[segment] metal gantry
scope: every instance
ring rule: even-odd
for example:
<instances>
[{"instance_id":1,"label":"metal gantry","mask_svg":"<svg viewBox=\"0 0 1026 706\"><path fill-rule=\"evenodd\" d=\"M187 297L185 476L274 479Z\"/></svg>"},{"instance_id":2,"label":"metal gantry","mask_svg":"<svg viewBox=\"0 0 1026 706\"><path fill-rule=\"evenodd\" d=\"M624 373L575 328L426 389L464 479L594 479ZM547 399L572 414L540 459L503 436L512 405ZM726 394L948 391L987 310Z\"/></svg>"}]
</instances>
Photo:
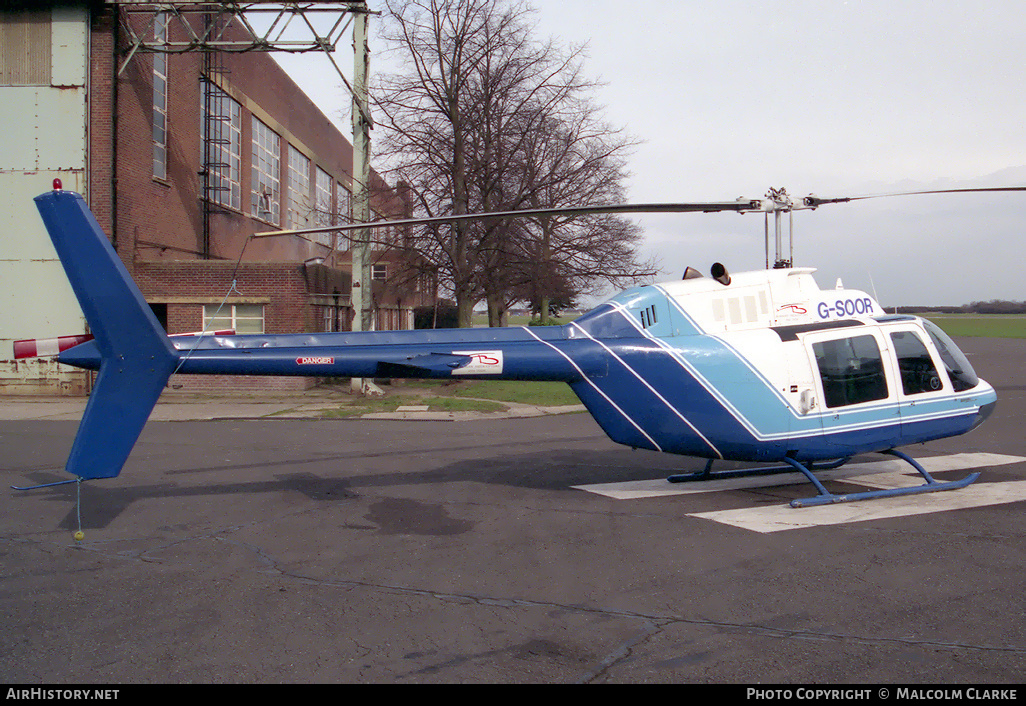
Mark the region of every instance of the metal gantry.
<instances>
[{"instance_id":1,"label":"metal gantry","mask_svg":"<svg viewBox=\"0 0 1026 706\"><path fill-rule=\"evenodd\" d=\"M369 53L367 43L367 18L372 13L365 0L343 0L323 2L278 2L266 0L250 0L235 2L224 0L172 0L156 2L139 0L106 0L106 4L116 6L121 10L121 30L129 43L118 69L119 76L133 56L144 53L180 53L201 51L209 55L224 52L321 52L327 57L352 97L354 163L353 168L353 219L358 222L369 222L370 131L373 126L369 108L367 83L369 68ZM371 296L363 293L370 285L369 230L360 229L353 236L352 302L354 309L353 331L372 327ZM337 44L344 39L351 24L353 29L354 76L351 84L333 57ZM154 30L157 22L167 22L169 30L158 41ZM215 77L207 75L208 82L213 83Z\"/></svg>"}]
</instances>

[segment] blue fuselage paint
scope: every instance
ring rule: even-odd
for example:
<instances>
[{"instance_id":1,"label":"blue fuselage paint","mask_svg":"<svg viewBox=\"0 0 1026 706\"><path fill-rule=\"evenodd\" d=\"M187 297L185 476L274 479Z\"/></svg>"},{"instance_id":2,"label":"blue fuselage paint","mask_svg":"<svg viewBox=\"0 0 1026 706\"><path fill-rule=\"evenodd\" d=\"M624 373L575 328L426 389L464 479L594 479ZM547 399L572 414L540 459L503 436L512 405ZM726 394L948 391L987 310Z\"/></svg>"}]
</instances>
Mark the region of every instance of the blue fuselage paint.
<instances>
[{"instance_id":1,"label":"blue fuselage paint","mask_svg":"<svg viewBox=\"0 0 1026 706\"><path fill-rule=\"evenodd\" d=\"M788 403L750 363L718 337L698 333L693 324L664 310L664 334L685 329L688 334L659 337L629 321L629 311L608 303L568 325L551 327L203 337L179 340L177 372L192 374L292 375L327 377L368 377L383 376L418 378L451 378L457 363L453 352L474 350L502 352L504 365L500 374L472 376L476 379L564 381L572 388L610 438L627 446L701 457L748 461L773 461L789 456L798 460L821 460L892 448L899 442L923 441L967 432L977 421L979 408L994 400L992 390L935 400L920 405L916 419L902 421L895 404L867 405L852 410L801 415ZM58 360L83 367L97 367L101 359L93 341L65 351Z\"/></svg>"}]
</instances>

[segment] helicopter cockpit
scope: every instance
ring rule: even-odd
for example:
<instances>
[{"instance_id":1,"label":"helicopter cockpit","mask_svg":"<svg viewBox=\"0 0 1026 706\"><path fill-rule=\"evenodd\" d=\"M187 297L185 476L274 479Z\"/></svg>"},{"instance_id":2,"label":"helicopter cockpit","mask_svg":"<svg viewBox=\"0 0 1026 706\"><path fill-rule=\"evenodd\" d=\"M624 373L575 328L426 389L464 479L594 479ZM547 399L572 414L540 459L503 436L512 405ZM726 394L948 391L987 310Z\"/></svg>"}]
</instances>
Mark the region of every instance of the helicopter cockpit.
<instances>
[{"instance_id":1,"label":"helicopter cockpit","mask_svg":"<svg viewBox=\"0 0 1026 706\"><path fill-rule=\"evenodd\" d=\"M958 392L971 389L979 385L979 378L965 355L945 332L937 325L926 319L919 319L931 338L946 368L954 390Z\"/></svg>"}]
</instances>

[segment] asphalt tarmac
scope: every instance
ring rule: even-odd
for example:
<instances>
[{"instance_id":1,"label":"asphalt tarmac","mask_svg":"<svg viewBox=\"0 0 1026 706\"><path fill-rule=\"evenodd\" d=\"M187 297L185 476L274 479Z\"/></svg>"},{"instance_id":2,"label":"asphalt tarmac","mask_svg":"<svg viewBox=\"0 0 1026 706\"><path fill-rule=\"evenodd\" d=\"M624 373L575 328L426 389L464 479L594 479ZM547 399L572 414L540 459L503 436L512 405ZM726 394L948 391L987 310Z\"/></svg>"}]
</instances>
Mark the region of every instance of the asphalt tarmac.
<instances>
[{"instance_id":1,"label":"asphalt tarmac","mask_svg":"<svg viewBox=\"0 0 1026 706\"><path fill-rule=\"evenodd\" d=\"M1000 402L990 421L969 435L907 449L916 458L946 458L957 453L1003 454L1005 461L982 467L982 480L962 491L856 503L863 514L836 516L826 524L760 531L711 519L718 512L775 509L814 490L799 480L764 487L754 483L691 494L619 498L591 491L592 486L647 481L702 467L702 461L617 447L586 414L457 421L265 419L150 421L120 478L81 486L81 543L71 537L79 525L74 485L23 492L7 487L58 480L77 425L76 421L0 420L0 621L0 681L10 684L297 683L534 683L637 682L776 684L1021 684L1026 662L1024 502L1016 495L1026 473L1024 434L1026 340L960 339L980 375L996 386ZM937 503L942 495L976 499L971 489L990 489L989 501L952 507ZM968 474L968 470L937 473L944 481Z\"/></svg>"}]
</instances>

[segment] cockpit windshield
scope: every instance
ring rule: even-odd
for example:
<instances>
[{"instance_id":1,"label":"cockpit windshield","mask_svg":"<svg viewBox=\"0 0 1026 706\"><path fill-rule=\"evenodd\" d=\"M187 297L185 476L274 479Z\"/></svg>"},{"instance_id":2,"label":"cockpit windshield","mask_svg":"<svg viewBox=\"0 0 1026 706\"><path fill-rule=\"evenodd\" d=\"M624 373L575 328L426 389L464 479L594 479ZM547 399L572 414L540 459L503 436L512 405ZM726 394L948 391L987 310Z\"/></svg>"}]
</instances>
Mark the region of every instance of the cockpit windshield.
<instances>
[{"instance_id":1,"label":"cockpit windshield","mask_svg":"<svg viewBox=\"0 0 1026 706\"><path fill-rule=\"evenodd\" d=\"M979 379L965 355L944 331L928 320L922 319L922 323L934 343L951 379L952 384L955 391L964 391L975 387L979 383Z\"/></svg>"}]
</instances>

